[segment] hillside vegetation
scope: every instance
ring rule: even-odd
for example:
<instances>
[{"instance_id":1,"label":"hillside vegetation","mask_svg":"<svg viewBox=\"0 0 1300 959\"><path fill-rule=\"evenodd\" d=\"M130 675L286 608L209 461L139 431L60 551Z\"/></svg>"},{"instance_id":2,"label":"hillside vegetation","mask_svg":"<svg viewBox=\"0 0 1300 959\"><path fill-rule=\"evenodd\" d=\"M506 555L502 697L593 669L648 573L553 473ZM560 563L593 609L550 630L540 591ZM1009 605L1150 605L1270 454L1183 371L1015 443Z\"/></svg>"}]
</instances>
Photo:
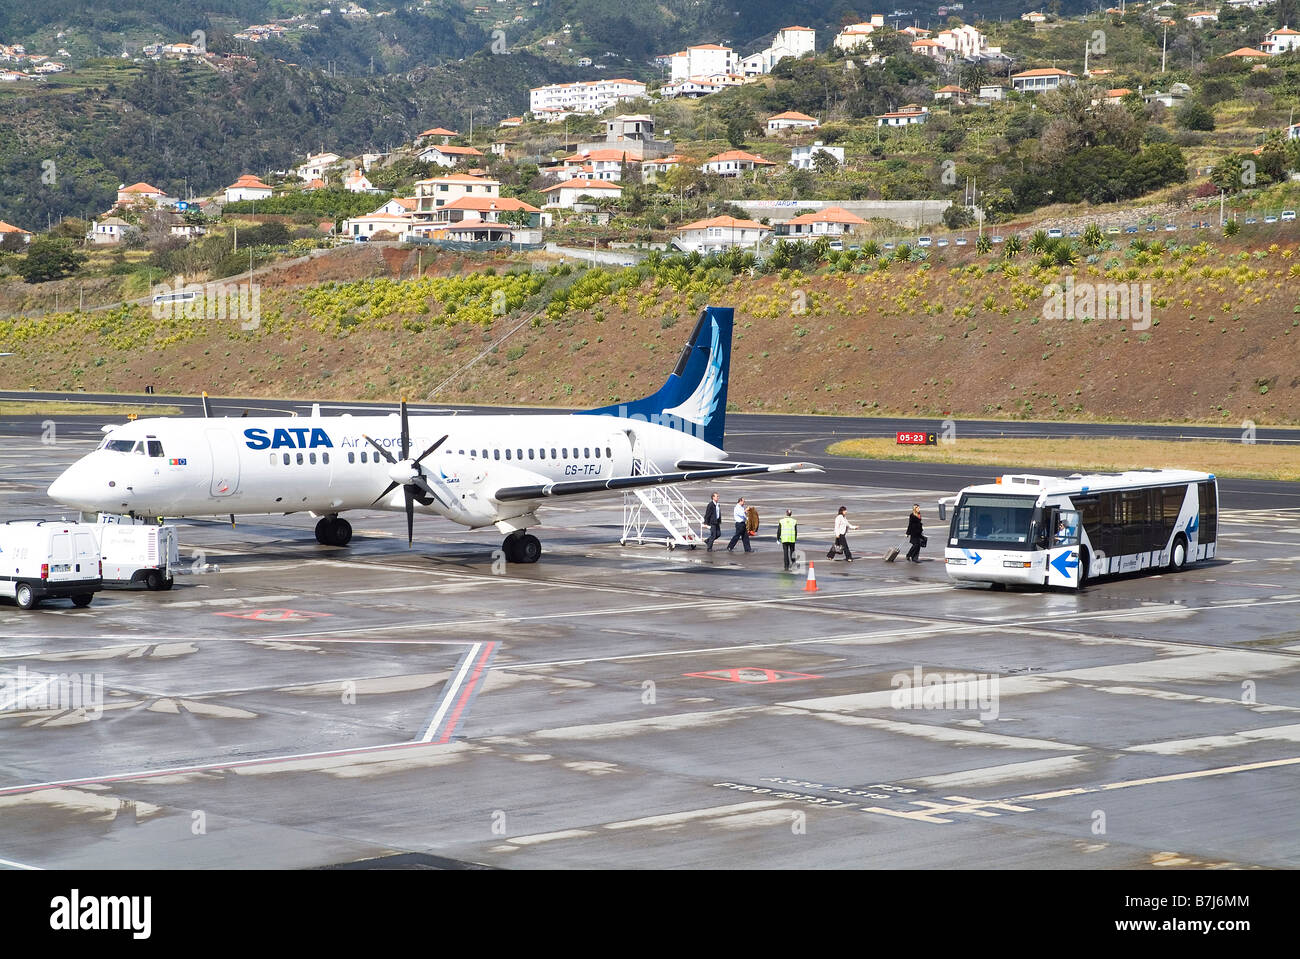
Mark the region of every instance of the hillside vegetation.
<instances>
[{"instance_id":1,"label":"hillside vegetation","mask_svg":"<svg viewBox=\"0 0 1300 959\"><path fill-rule=\"evenodd\" d=\"M1231 239L1176 247L1140 239L1128 245L1105 242L1094 252L1059 265L1049 253L1014 256L946 251L924 260L841 254L816 273L789 269L752 277L745 256L655 258L639 267L613 271L556 266L544 273L515 268L506 257L472 260L423 252L424 277L416 277L414 251L361 249L348 254L368 257L369 279L318 282L329 266L317 260L261 291L260 328L246 332L234 321L155 317L144 307L0 321L0 343L19 354L0 365L0 386L10 389L138 391L149 383L161 391L373 399L424 398L450 377L438 401L582 407L619 402L653 392L671 367L700 307L710 302L737 307L730 405L746 411L976 416L1015 418L1300 423L1300 373L1295 362L1300 331L1300 267L1294 239L1262 229ZM1083 315L1049 320L1043 290L1070 277L1077 283L1150 284L1150 328L1134 329L1134 321ZM466 274L472 262L505 271Z\"/></svg>"}]
</instances>

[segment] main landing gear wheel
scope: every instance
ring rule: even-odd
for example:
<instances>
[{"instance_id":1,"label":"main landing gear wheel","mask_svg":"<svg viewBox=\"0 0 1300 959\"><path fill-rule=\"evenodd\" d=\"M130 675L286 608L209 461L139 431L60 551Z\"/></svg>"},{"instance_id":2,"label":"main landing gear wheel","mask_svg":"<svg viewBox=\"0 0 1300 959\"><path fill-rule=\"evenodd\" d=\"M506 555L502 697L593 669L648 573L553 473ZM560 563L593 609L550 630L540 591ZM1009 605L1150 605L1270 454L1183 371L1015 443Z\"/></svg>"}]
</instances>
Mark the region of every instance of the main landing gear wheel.
<instances>
[{"instance_id":1,"label":"main landing gear wheel","mask_svg":"<svg viewBox=\"0 0 1300 959\"><path fill-rule=\"evenodd\" d=\"M537 562L542 552L540 540L536 537L530 534L515 532L506 537L503 542L502 549L508 561L516 563L529 564Z\"/></svg>"},{"instance_id":2,"label":"main landing gear wheel","mask_svg":"<svg viewBox=\"0 0 1300 959\"><path fill-rule=\"evenodd\" d=\"M318 542L324 545L341 546L346 546L352 537L352 528L349 522L336 516L323 518L316 524L315 535Z\"/></svg>"}]
</instances>

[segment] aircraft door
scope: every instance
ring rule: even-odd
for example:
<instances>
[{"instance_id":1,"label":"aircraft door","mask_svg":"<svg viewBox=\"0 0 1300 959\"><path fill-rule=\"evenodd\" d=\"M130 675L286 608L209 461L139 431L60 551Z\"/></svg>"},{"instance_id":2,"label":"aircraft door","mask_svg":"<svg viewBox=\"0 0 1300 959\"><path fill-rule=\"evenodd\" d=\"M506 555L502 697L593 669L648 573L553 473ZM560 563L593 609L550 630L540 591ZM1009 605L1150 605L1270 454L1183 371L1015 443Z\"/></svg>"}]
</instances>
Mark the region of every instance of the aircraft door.
<instances>
[{"instance_id":1,"label":"aircraft door","mask_svg":"<svg viewBox=\"0 0 1300 959\"><path fill-rule=\"evenodd\" d=\"M611 434L606 441L613 455L609 476L626 476L631 474L635 454L633 445L634 433L620 431Z\"/></svg>"},{"instance_id":2,"label":"aircraft door","mask_svg":"<svg viewBox=\"0 0 1300 959\"><path fill-rule=\"evenodd\" d=\"M212 467L210 493L213 497L228 497L238 492L240 475L240 461L239 452L234 439L228 432L217 430L208 430L206 435L212 459Z\"/></svg>"}]
</instances>

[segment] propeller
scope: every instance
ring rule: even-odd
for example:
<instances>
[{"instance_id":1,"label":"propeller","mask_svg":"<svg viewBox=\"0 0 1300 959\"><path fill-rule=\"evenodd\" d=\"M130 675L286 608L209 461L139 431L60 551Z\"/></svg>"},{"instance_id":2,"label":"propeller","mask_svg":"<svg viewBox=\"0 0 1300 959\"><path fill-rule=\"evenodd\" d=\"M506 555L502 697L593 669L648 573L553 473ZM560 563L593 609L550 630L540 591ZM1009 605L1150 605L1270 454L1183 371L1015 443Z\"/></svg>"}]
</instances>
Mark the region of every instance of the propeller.
<instances>
[{"instance_id":1,"label":"propeller","mask_svg":"<svg viewBox=\"0 0 1300 959\"><path fill-rule=\"evenodd\" d=\"M391 467L388 472L391 482L371 504L376 504L399 486L403 488L408 534L408 549L413 545L414 488L418 488L427 496L435 500L445 507L449 506L430 485L421 468L422 461L434 452L449 438L449 434L445 434L415 459L410 459L410 434L406 400L402 398L400 405L401 437L401 460L394 458L391 453L366 434L362 436Z\"/></svg>"}]
</instances>

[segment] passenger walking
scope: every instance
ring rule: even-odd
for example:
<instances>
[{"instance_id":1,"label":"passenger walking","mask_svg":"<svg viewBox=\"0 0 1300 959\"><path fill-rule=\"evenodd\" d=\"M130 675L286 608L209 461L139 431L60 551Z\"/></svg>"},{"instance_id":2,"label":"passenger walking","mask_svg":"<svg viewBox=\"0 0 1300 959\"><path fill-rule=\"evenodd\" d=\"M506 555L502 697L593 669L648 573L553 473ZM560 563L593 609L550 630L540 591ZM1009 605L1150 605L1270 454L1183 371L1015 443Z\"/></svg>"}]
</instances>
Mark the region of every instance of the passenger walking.
<instances>
[{"instance_id":1,"label":"passenger walking","mask_svg":"<svg viewBox=\"0 0 1300 959\"><path fill-rule=\"evenodd\" d=\"M784 516L778 521L778 538L782 546L784 570L788 571L794 566L797 535L797 522L792 516L792 511L787 509Z\"/></svg>"},{"instance_id":2,"label":"passenger walking","mask_svg":"<svg viewBox=\"0 0 1300 959\"><path fill-rule=\"evenodd\" d=\"M708 527L708 534L706 540L707 552L712 550L714 541L720 537L721 531L721 509L717 492L713 493L704 513L703 520L704 525Z\"/></svg>"},{"instance_id":3,"label":"passenger walking","mask_svg":"<svg viewBox=\"0 0 1300 959\"><path fill-rule=\"evenodd\" d=\"M919 504L914 504L907 523L906 535L912 544L906 556L908 562L919 563L919 553L926 541L923 535L923 526Z\"/></svg>"},{"instance_id":4,"label":"passenger walking","mask_svg":"<svg viewBox=\"0 0 1300 959\"><path fill-rule=\"evenodd\" d=\"M859 527L850 523L847 518L847 506L841 506L835 518L834 525L834 542L827 555L827 559L834 559L837 549L842 548L847 562L852 562L852 556L846 535L849 530L857 530Z\"/></svg>"},{"instance_id":5,"label":"passenger walking","mask_svg":"<svg viewBox=\"0 0 1300 959\"><path fill-rule=\"evenodd\" d=\"M745 504L745 499L741 496L733 510L733 517L735 524L735 532L727 548L728 551L732 551L738 541L743 541L744 552L752 552L749 540L749 519Z\"/></svg>"}]
</instances>

